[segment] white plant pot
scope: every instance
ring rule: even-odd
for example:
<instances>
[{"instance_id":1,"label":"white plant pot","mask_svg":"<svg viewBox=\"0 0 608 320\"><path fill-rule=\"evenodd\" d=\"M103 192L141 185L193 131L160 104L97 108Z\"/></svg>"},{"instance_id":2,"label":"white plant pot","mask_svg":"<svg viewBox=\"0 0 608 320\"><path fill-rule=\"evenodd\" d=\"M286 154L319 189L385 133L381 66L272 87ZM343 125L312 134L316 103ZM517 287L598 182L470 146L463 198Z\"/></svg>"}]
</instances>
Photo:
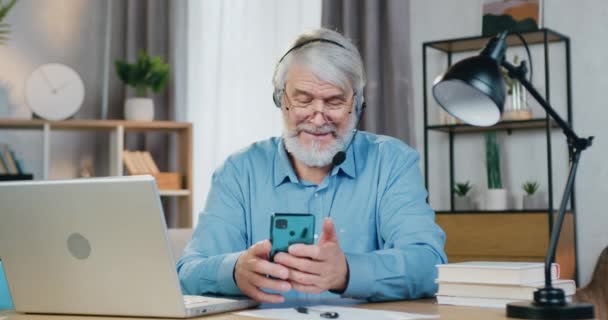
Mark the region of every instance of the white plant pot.
<instances>
[{"instance_id":1,"label":"white plant pot","mask_svg":"<svg viewBox=\"0 0 608 320\"><path fill-rule=\"evenodd\" d=\"M461 211L474 210L473 202L471 198L472 197L466 196L463 197L459 196L455 196L454 199L454 210Z\"/></svg>"},{"instance_id":2,"label":"white plant pot","mask_svg":"<svg viewBox=\"0 0 608 320\"><path fill-rule=\"evenodd\" d=\"M124 112L124 116L126 120L133 121L154 121L154 104L152 98L129 98L125 101Z\"/></svg>"},{"instance_id":3,"label":"white plant pot","mask_svg":"<svg viewBox=\"0 0 608 320\"><path fill-rule=\"evenodd\" d=\"M484 204L485 210L506 210L507 208L508 198L507 189L487 189L484 194Z\"/></svg>"},{"instance_id":4,"label":"white plant pot","mask_svg":"<svg viewBox=\"0 0 608 320\"><path fill-rule=\"evenodd\" d=\"M522 199L523 205L523 209L526 210L530 210L547 209L548 207L546 197L544 192L538 192L532 195L524 195Z\"/></svg>"}]
</instances>

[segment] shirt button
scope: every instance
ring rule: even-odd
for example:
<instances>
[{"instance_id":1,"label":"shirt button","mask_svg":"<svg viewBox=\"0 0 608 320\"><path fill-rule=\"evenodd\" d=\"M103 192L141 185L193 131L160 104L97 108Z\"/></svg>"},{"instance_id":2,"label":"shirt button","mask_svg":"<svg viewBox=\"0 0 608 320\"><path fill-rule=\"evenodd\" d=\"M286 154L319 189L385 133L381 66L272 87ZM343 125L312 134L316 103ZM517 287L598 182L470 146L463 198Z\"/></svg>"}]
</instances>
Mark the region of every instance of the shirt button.
<instances>
[{"instance_id":1,"label":"shirt button","mask_svg":"<svg viewBox=\"0 0 608 320\"><path fill-rule=\"evenodd\" d=\"M317 197L318 197L318 193L315 193L314 196Z\"/></svg>"}]
</instances>

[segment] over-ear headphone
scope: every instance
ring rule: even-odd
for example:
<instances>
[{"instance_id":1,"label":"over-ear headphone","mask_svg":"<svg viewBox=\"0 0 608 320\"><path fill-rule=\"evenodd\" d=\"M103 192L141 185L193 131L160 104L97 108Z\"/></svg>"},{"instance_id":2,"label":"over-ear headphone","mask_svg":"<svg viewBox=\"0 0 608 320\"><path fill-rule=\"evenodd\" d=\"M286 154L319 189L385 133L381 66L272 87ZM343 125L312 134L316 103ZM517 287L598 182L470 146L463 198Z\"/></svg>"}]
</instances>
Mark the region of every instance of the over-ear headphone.
<instances>
[{"instance_id":1,"label":"over-ear headphone","mask_svg":"<svg viewBox=\"0 0 608 320\"><path fill-rule=\"evenodd\" d=\"M337 42L329 39L319 38L314 38L302 42L294 46L287 51L279 60L277 64L277 68L280 65L287 55L294 51L311 43L319 42L332 44L340 47L346 50L345 46ZM357 113L359 117L365 108L365 104L363 94L362 92L356 92L354 99L354 106ZM281 108L282 90L275 88L273 95L273 101L276 107Z\"/></svg>"}]
</instances>

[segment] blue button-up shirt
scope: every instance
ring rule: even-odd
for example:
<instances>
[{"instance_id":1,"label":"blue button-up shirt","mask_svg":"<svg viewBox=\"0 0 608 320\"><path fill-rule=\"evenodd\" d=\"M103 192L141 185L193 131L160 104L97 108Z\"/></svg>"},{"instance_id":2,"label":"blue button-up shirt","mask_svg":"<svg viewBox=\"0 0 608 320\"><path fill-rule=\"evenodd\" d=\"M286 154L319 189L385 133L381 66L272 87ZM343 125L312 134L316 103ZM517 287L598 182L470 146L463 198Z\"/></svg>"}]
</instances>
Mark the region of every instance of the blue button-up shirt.
<instances>
[{"instance_id":1,"label":"blue button-up shirt","mask_svg":"<svg viewBox=\"0 0 608 320\"><path fill-rule=\"evenodd\" d=\"M229 157L214 174L205 209L200 214L198 225L178 264L178 271L183 291L187 294L213 294L236 295L242 294L233 279L233 269L240 254L254 243L269 238L270 218L273 213L310 213L315 215L317 233L321 233L324 217L331 217L335 225L340 246L345 253L350 273L347 287L342 296L371 300L410 299L433 295L437 289L435 281L437 274L436 264L445 263L447 259L444 252L445 234L434 221L434 213L426 201L426 192L418 164L419 154L398 139L359 131L348 150L346 159L341 165L333 167L329 175L318 185L298 178L290 162L282 138L273 138L253 144L244 150ZM309 295L293 291L283 294L288 298L306 299ZM326 291L323 296L336 296Z\"/></svg>"}]
</instances>

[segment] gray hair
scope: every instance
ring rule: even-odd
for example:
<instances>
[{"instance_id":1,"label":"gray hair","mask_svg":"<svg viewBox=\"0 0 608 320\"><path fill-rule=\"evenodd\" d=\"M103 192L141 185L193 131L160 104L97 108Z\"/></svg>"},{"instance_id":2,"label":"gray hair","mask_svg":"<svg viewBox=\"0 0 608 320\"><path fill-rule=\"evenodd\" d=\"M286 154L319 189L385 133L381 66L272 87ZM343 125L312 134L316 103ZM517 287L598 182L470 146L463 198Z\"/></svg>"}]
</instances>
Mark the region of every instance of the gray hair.
<instances>
[{"instance_id":1,"label":"gray hair","mask_svg":"<svg viewBox=\"0 0 608 320\"><path fill-rule=\"evenodd\" d=\"M355 102L358 109L363 102L363 90L365 86L366 80L362 59L357 49L350 40L339 33L328 29L321 28L300 35L290 49L305 42L315 39L325 39L339 44L343 47L331 43L319 41L307 44L287 54L276 66L273 77L274 95L273 97L279 108L289 68L295 64L303 67L310 71L321 80L328 82L344 90L352 89L356 93Z\"/></svg>"}]
</instances>

